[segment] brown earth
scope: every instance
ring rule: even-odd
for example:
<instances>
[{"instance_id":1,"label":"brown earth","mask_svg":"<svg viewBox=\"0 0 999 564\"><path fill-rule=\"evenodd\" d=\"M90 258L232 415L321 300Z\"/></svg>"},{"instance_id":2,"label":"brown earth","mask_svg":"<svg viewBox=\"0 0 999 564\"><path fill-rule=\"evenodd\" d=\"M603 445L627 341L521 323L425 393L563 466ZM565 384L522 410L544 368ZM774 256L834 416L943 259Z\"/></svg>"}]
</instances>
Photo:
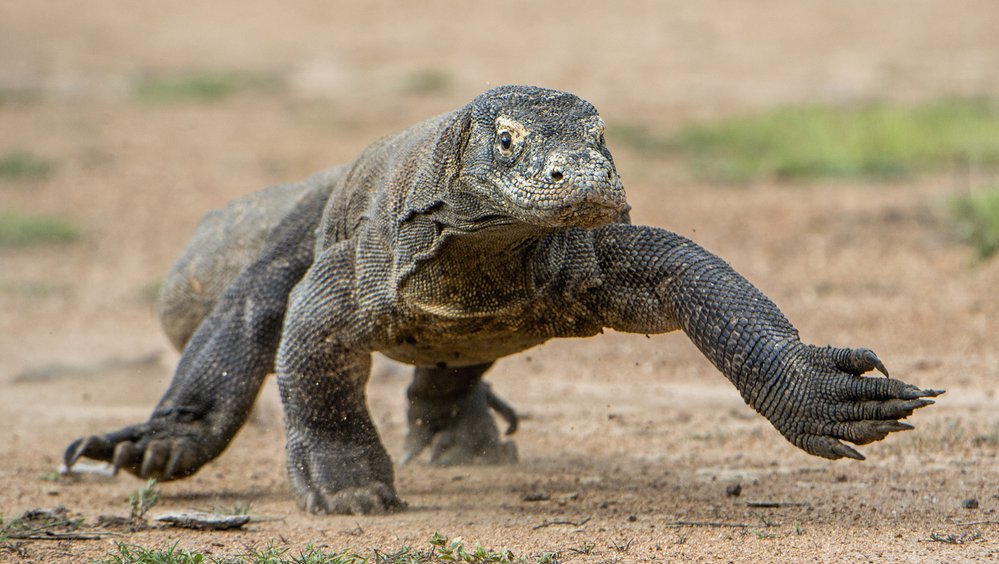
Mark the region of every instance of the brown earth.
<instances>
[{"instance_id":1,"label":"brown earth","mask_svg":"<svg viewBox=\"0 0 999 564\"><path fill-rule=\"evenodd\" d=\"M0 156L20 149L51 158L58 167L45 179L0 182L0 209L70 217L86 230L79 244L0 250L0 477L0 511L7 519L31 508L63 505L92 524L100 514L128 514L126 497L143 483L130 477L46 480L72 438L143 420L165 388L177 357L160 333L150 295L203 212L239 195L350 159L370 141L425 117L457 107L489 86L528 82L573 91L600 107L638 222L664 226L689 236L724 257L780 304L808 342L873 347L898 378L948 390L938 403L911 418L917 429L863 449L870 460L828 462L799 452L748 407L682 334L645 337L615 333L584 341L559 341L502 361L490 374L495 388L527 416L517 437L522 460L516 467L435 469L421 462L397 469L397 487L410 509L387 517L315 517L297 511L284 475L280 402L270 380L253 418L224 455L190 480L160 485L160 511L248 504L257 520L239 532L203 533L163 528L93 540L33 540L0 544L0 560L77 561L102 557L118 542L197 548L218 557L269 545L367 549L425 546L434 530L526 556L557 550L565 561L989 561L999 556L999 320L999 259L982 264L948 232L944 202L952 193L995 180L980 172L936 175L887 185L844 181L791 185L763 182L740 188L705 185L666 156L629 151L614 135L614 125L670 126L687 120L790 103L890 99L906 102L940 95L999 93L999 12L993 2L618 2L506 2L492 7L442 2L52 2L0 3ZM193 69L280 77L279 86L246 90L217 102L137 100L131 93L137 80ZM401 453L408 374L404 367L379 359L369 389L371 407L390 453ZM726 496L726 487L739 482L742 496ZM781 502L778 507L753 507L750 502Z\"/></svg>"}]
</instances>

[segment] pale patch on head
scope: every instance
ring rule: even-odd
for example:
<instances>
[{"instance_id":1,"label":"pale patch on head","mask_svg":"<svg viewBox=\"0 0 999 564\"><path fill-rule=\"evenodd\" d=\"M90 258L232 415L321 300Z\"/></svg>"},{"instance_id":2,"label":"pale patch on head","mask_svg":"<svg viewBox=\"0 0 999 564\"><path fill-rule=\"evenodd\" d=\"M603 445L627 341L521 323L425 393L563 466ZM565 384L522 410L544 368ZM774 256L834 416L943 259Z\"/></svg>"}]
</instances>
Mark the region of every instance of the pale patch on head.
<instances>
[{"instance_id":1,"label":"pale patch on head","mask_svg":"<svg viewBox=\"0 0 999 564\"><path fill-rule=\"evenodd\" d=\"M499 116L496 120L496 142L501 154L508 155L514 154L522 144L528 133L527 128L517 121L505 116Z\"/></svg>"},{"instance_id":2,"label":"pale patch on head","mask_svg":"<svg viewBox=\"0 0 999 564\"><path fill-rule=\"evenodd\" d=\"M599 116L595 116L594 122L590 129L590 131L599 136L603 135L605 133L606 127L604 120Z\"/></svg>"}]
</instances>

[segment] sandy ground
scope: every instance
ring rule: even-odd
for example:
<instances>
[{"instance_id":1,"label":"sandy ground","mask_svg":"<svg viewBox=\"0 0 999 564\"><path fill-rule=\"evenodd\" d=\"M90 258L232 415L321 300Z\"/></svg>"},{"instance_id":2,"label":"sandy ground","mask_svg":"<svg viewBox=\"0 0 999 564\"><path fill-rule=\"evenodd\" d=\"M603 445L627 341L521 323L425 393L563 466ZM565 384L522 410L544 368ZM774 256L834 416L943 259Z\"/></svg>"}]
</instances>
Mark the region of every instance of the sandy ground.
<instances>
[{"instance_id":1,"label":"sandy ground","mask_svg":"<svg viewBox=\"0 0 999 564\"><path fill-rule=\"evenodd\" d=\"M793 186L765 183L739 188L704 185L673 160L616 146L613 125L669 126L688 120L791 103L883 98L910 101L945 94L999 93L999 11L992 2L620 2L507 2L491 7L447 3L219 2L9 2L0 2L0 154L23 150L54 159L56 172L44 179L0 183L0 209L71 217L86 230L82 243L0 251L0 514L9 519L30 508L64 506L91 525L100 514L128 514L126 496L142 484L132 477L47 480L71 439L143 420L168 383L177 356L160 333L150 295L204 211L270 183L296 179L351 158L370 141L428 116L455 108L494 84L531 83L573 91L600 107L637 222L664 226L691 237L725 258L778 302L808 342L873 347L902 380L948 390L938 404L913 416L917 430L865 448L868 462L824 461L799 452L750 409L682 334L645 337L613 333L585 341L558 341L500 362L489 376L496 389L526 415L517 438L522 461L514 467L438 469L419 462L397 470L397 487L410 509L383 517L314 517L297 511L284 475L280 402L270 380L250 422L222 457L191 479L162 485L159 511L249 505L257 520L238 533L203 533L164 529L79 541L35 540L0 544L0 561L80 561L105 555L118 542L197 548L219 557L276 544L297 550L309 543L332 550L425 546L434 530L526 557L556 550L563 561L990 561L999 557L999 299L999 259L981 265L947 231L943 204L949 195L990 179L949 173L890 184L819 182ZM241 93L218 102L149 103L131 97L137 80L195 69L280 76L282 87ZM378 359L369 389L371 409L391 454L401 454L408 370ZM742 496L726 496L726 487L739 483Z\"/></svg>"}]
</instances>

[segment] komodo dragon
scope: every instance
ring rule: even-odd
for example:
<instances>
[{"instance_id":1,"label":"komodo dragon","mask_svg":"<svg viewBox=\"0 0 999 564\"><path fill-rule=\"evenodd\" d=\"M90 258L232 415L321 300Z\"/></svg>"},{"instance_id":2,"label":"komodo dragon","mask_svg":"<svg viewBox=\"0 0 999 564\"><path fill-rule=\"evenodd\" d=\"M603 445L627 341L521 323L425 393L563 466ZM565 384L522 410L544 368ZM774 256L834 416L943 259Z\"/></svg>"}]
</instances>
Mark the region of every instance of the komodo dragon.
<instances>
[{"instance_id":1,"label":"komodo dragon","mask_svg":"<svg viewBox=\"0 0 999 564\"><path fill-rule=\"evenodd\" d=\"M416 366L410 398L407 458L431 445L435 460L509 459L509 445L500 441L488 405L505 406L489 392L482 375L495 360L556 338L594 336L606 328L648 335L681 329L738 389L744 399L792 443L811 454L831 459L864 457L841 440L863 445L913 427L900 421L941 393L889 378L881 361L871 350L807 345L774 303L719 258L684 237L656 227L630 225L623 187L604 139L604 124L592 105L571 94L533 87L505 86L489 90L459 110L439 116L374 143L355 160L299 183L274 187L238 201L207 217L164 286L162 320L174 344L185 347L172 383L146 423L76 440L64 452L67 467L82 457L105 460L138 476L167 480L187 477L221 454L245 420L267 373L276 372L286 422L288 475L300 507L315 513L376 513L403 507L395 491L393 465L375 430L364 399L372 351ZM885 378L861 377L873 368L885 373Z\"/></svg>"}]
</instances>

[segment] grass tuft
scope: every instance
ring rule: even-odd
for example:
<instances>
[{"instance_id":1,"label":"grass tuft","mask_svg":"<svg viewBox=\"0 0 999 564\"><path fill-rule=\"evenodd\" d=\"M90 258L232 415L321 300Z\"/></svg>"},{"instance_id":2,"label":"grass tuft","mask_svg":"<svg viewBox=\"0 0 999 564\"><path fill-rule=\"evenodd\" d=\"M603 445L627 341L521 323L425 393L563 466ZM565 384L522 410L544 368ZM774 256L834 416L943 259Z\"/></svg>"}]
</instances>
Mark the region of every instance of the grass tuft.
<instances>
[{"instance_id":1,"label":"grass tuft","mask_svg":"<svg viewBox=\"0 0 999 564\"><path fill-rule=\"evenodd\" d=\"M979 259L987 259L999 250L999 186L988 190L966 196L952 198L950 206L958 235L961 239L973 245L977 252Z\"/></svg>"},{"instance_id":2,"label":"grass tuft","mask_svg":"<svg viewBox=\"0 0 999 564\"><path fill-rule=\"evenodd\" d=\"M278 75L271 73L236 71L194 71L176 74L143 76L134 83L133 97L140 102L153 103L212 102L222 101L238 93L251 92L271 92L280 88L282 81Z\"/></svg>"},{"instance_id":3,"label":"grass tuft","mask_svg":"<svg viewBox=\"0 0 999 564\"><path fill-rule=\"evenodd\" d=\"M51 160L23 151L16 151L0 156L0 179L15 181L20 180L35 180L44 178L50 175L55 169L55 163Z\"/></svg>"},{"instance_id":4,"label":"grass tuft","mask_svg":"<svg viewBox=\"0 0 999 564\"><path fill-rule=\"evenodd\" d=\"M61 244L75 242L82 237L82 230L69 220L64 218L26 215L14 212L0 212L0 248L11 247L25 247L43 244Z\"/></svg>"},{"instance_id":5,"label":"grass tuft","mask_svg":"<svg viewBox=\"0 0 999 564\"><path fill-rule=\"evenodd\" d=\"M474 548L467 548L461 537L450 538L435 532L429 541L429 549L420 550L409 546L404 546L392 552L373 550L370 556L361 555L351 550L329 551L309 545L296 554L286 547L270 545L262 549L251 549L246 553L230 558L211 557L195 550L180 549L176 543L166 548L154 549L122 542L116 543L116 549L99 562L110 564L199 564L203 562L218 562L248 564L281 564L285 563L306 564L368 564L462 563L473 564L504 563L524 563L531 562L547 564L559 561L559 552L544 552L532 560L517 557L509 550L488 550L476 544Z\"/></svg>"},{"instance_id":6,"label":"grass tuft","mask_svg":"<svg viewBox=\"0 0 999 564\"><path fill-rule=\"evenodd\" d=\"M128 500L130 508L130 514L133 521L139 521L143 520L147 512L159 502L159 494L156 488L156 479L150 479L145 485L129 495Z\"/></svg>"},{"instance_id":7,"label":"grass tuft","mask_svg":"<svg viewBox=\"0 0 999 564\"><path fill-rule=\"evenodd\" d=\"M207 561L205 555L199 552L182 549L178 548L177 543L166 549L153 549L121 542L116 542L116 551L98 562L110 564L200 564Z\"/></svg>"},{"instance_id":8,"label":"grass tuft","mask_svg":"<svg viewBox=\"0 0 999 564\"><path fill-rule=\"evenodd\" d=\"M682 154L695 174L716 181L741 182L767 178L797 180L830 177L893 179L928 170L940 169L963 163L985 166L999 166L999 102L982 98L947 98L911 107L886 103L870 103L847 106L808 106L780 108L757 114L686 126L671 134L657 134L641 127L623 127L611 131L625 143L639 150Z\"/></svg>"}]
</instances>

